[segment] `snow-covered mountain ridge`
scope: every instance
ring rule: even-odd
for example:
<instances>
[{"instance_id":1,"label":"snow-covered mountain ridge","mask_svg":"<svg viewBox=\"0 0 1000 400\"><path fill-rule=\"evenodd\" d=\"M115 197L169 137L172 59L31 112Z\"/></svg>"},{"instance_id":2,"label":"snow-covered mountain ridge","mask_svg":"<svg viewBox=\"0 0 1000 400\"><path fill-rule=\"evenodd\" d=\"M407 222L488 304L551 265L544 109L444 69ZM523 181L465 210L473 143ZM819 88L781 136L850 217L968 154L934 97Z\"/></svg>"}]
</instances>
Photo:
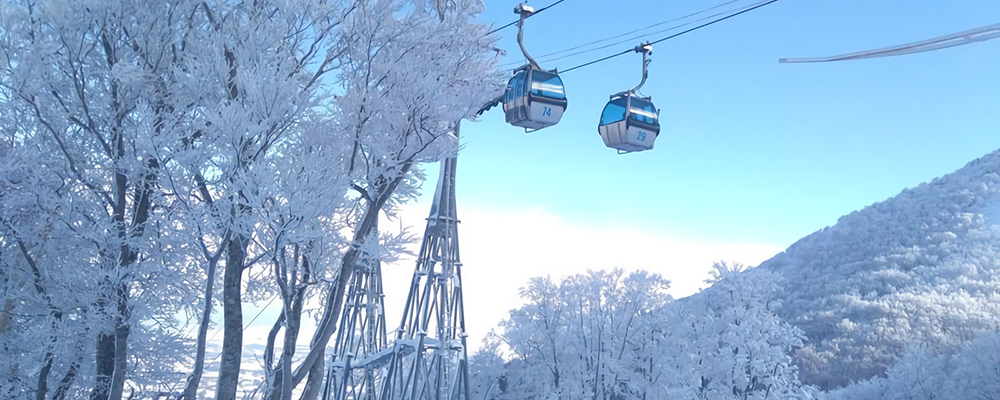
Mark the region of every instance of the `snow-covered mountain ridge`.
<instances>
[{"instance_id":1,"label":"snow-covered mountain ridge","mask_svg":"<svg viewBox=\"0 0 1000 400\"><path fill-rule=\"evenodd\" d=\"M783 279L778 316L804 330L809 340L795 355L803 382L830 389L882 374L906 347L922 343L942 352L950 352L972 339L977 332L998 330L1000 323L1000 155L997 151L973 161L955 172L903 191L894 197L841 217L837 223L803 238L758 267L781 274Z\"/></svg>"}]
</instances>

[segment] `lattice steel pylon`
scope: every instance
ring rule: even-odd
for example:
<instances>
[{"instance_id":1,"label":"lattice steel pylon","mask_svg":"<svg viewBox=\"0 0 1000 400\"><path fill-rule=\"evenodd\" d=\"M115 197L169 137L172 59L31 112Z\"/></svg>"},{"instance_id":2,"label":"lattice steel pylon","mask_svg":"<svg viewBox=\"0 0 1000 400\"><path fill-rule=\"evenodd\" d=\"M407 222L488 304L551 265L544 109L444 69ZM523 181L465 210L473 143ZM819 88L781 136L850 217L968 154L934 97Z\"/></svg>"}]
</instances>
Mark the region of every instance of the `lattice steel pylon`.
<instances>
[{"instance_id":1,"label":"lattice steel pylon","mask_svg":"<svg viewBox=\"0 0 1000 400\"><path fill-rule=\"evenodd\" d=\"M323 391L323 400L378 400L384 367L387 362L390 349L387 344L381 270L378 251L378 231L377 226L363 246L358 263L349 286L339 322L330 365Z\"/></svg>"},{"instance_id":2,"label":"lattice steel pylon","mask_svg":"<svg viewBox=\"0 0 1000 400\"><path fill-rule=\"evenodd\" d=\"M469 381L461 270L457 229L458 223L455 198L455 174L457 158L453 157L442 161L440 175L399 329L391 348L391 357L386 367L380 400L469 400Z\"/></svg>"}]
</instances>

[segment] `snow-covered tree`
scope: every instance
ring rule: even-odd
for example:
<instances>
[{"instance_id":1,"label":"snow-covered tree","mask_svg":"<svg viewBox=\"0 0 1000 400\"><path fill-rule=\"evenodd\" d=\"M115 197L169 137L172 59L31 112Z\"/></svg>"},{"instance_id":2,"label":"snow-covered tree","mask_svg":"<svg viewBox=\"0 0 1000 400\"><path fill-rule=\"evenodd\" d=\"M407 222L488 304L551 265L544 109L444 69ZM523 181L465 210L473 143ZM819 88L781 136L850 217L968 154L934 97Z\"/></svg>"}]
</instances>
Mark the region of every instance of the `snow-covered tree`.
<instances>
[{"instance_id":1,"label":"snow-covered tree","mask_svg":"<svg viewBox=\"0 0 1000 400\"><path fill-rule=\"evenodd\" d=\"M492 331L484 341L484 346L475 352L470 358L469 368L470 378L473 385L470 391L472 399L481 400L496 399L501 392L506 391L507 383L504 376L505 360L502 354L501 342Z\"/></svg>"},{"instance_id":2,"label":"snow-covered tree","mask_svg":"<svg viewBox=\"0 0 1000 400\"><path fill-rule=\"evenodd\" d=\"M900 358L887 369L886 377L876 377L847 386L831 392L829 398L833 400L873 400L877 399L898 400L934 400L949 399L978 400L995 399L1000 397L1000 333L993 332L980 335L955 353L941 352L925 344L905 348Z\"/></svg>"},{"instance_id":3,"label":"snow-covered tree","mask_svg":"<svg viewBox=\"0 0 1000 400\"><path fill-rule=\"evenodd\" d=\"M128 376L161 370L153 379L171 375L172 363L141 366L135 363L149 349L172 351L177 332L168 321L191 299L181 285L190 253L183 229L172 219L173 199L161 187L173 150L179 150L192 133L187 125L192 97L181 94L174 83L182 74L176 61L177 29L188 26L177 3L112 1L50 2L9 1L3 4L0 46L4 55L0 73L6 158L2 175L12 190L5 192L3 223L5 271L19 287L30 281L34 290L8 290L6 296L23 312L9 322L19 330L7 330L4 343L15 343L20 338L36 341L31 347L7 347L3 360L28 379L12 389L41 398L54 386L53 396L60 398L89 384L93 399L121 398ZM37 346L37 337L50 337L49 345ZM155 340L163 345L129 346ZM171 258L155 257L154 253L171 253ZM31 310L38 305L49 311Z\"/></svg>"},{"instance_id":4,"label":"snow-covered tree","mask_svg":"<svg viewBox=\"0 0 1000 400\"><path fill-rule=\"evenodd\" d=\"M241 366L243 302L277 293L283 305L284 354L274 361L271 388L284 399L308 376L305 399L314 398L323 378L323 352L334 329L341 302L360 250L371 247L378 215L413 197L422 178L417 165L457 151L457 121L468 118L502 88L493 69L492 41L473 19L483 6L477 1L426 2L394 0L270 0L243 2L85 0L38 2L11 0L0 9L0 274L3 278L0 363L4 395L66 398L121 399L127 390L138 396L153 396L167 384L176 384L176 368L184 366L188 399L199 390L219 268L221 272L224 335L216 398L235 399ZM302 362L293 369L291 362L303 305L309 297L323 301L319 330ZM199 317L198 334L189 346L177 317L185 314Z\"/></svg>"},{"instance_id":5,"label":"snow-covered tree","mask_svg":"<svg viewBox=\"0 0 1000 400\"><path fill-rule=\"evenodd\" d=\"M979 400L994 399L1000 397L1000 331L981 335L969 343L946 364L951 370L945 383L941 387L942 396L937 398L958 398ZM940 374L940 370L936 371L928 369L930 373Z\"/></svg>"},{"instance_id":6,"label":"snow-covered tree","mask_svg":"<svg viewBox=\"0 0 1000 400\"><path fill-rule=\"evenodd\" d=\"M907 348L921 344L945 352L956 351L981 332L993 332L1000 328L1000 226L995 219L1000 201L1000 152L994 152L972 162L955 172L903 191L894 197L841 217L836 224L809 235L758 267L776 272L783 277L782 307L776 310L779 316L803 330L810 340L794 355L804 381L828 390L876 376L886 377L887 369Z\"/></svg>"},{"instance_id":7,"label":"snow-covered tree","mask_svg":"<svg viewBox=\"0 0 1000 400\"><path fill-rule=\"evenodd\" d=\"M676 303L673 330L670 343L678 349L673 379L669 384L671 393L682 398L701 399L802 399L811 397L812 389L804 386L799 382L797 369L792 363L791 352L802 345L803 332L774 315L778 282L774 274L764 270L744 270L741 266L718 263L715 267L711 286L700 294Z\"/></svg>"},{"instance_id":8,"label":"snow-covered tree","mask_svg":"<svg viewBox=\"0 0 1000 400\"><path fill-rule=\"evenodd\" d=\"M502 333L499 337L512 353L502 378L503 386L496 394L496 398L517 398L556 399L590 398L607 399L638 398L653 394L661 374L657 342L663 331L657 327L657 316L670 299L664 292L669 283L657 275L641 271L625 276L621 269L610 271L595 271L570 277L557 284L546 278L535 278L520 292L528 304L511 312L510 318L501 323Z\"/></svg>"},{"instance_id":9,"label":"snow-covered tree","mask_svg":"<svg viewBox=\"0 0 1000 400\"><path fill-rule=\"evenodd\" d=\"M740 268L717 263L712 287L697 295L674 302L664 292L669 283L657 275L639 271L625 277L621 270L591 272L566 278L559 285L547 278L535 278L520 292L528 304L511 312L510 317L499 325L503 332L496 337L507 347L505 367L499 369L496 349L477 355L477 393L484 399L565 399L590 398L614 400L671 398L684 399L807 399L816 397L816 390L799 382L797 369L792 363L791 352L802 345L802 332L775 316L777 277L766 271L744 271Z\"/></svg>"}]
</instances>

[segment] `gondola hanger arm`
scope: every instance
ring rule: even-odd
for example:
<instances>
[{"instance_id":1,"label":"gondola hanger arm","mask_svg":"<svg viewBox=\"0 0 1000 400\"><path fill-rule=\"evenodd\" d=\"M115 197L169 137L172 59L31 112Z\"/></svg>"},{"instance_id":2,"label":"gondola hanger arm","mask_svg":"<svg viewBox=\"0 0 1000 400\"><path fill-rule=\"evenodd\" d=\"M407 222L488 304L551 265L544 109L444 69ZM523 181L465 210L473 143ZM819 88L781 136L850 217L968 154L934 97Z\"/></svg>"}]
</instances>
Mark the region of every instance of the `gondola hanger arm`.
<instances>
[{"instance_id":1,"label":"gondola hanger arm","mask_svg":"<svg viewBox=\"0 0 1000 400\"><path fill-rule=\"evenodd\" d=\"M523 43L524 25L525 20L533 14L535 13L535 9L527 4L523 3L515 7L514 12L520 15L520 19L518 23L518 32L517 41L522 52L532 68L540 70L539 64L529 55L525 48Z\"/></svg>"},{"instance_id":2,"label":"gondola hanger arm","mask_svg":"<svg viewBox=\"0 0 1000 400\"><path fill-rule=\"evenodd\" d=\"M647 79L648 75L648 66L651 61L649 57L652 55L652 44L648 42L643 44L638 45L634 50L637 53L642 53L643 57L642 66L642 79L640 83L634 88L630 90L630 93L636 93L643 86Z\"/></svg>"}]
</instances>

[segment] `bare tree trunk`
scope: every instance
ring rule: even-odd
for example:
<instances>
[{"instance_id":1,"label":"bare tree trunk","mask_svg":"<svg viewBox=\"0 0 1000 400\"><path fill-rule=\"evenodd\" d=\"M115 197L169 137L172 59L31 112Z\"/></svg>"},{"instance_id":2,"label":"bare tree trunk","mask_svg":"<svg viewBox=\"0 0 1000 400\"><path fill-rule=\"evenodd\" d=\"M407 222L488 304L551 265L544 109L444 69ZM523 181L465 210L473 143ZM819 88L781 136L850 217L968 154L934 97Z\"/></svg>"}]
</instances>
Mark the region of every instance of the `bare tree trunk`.
<instances>
[{"instance_id":1,"label":"bare tree trunk","mask_svg":"<svg viewBox=\"0 0 1000 400\"><path fill-rule=\"evenodd\" d=\"M315 362L312 367L309 374L302 394L299 400L316 400L322 388L325 375L325 366L324 353L319 354L319 361Z\"/></svg>"},{"instance_id":2,"label":"bare tree trunk","mask_svg":"<svg viewBox=\"0 0 1000 400\"><path fill-rule=\"evenodd\" d=\"M111 333L103 330L98 333L97 355L97 379L95 387L92 393L91 400L120 400L111 397L116 361L115 331L122 322L120 314L114 318L114 328ZM119 269L125 266L129 258L129 247L126 241L128 234L125 221L128 179L123 171L116 169L113 180L114 200L112 217L120 244L119 263L111 269ZM121 123L124 117L124 113L118 95L117 81L111 80L111 105L114 112L110 128L110 133L114 150L108 155L112 157L113 165L117 165L119 160L125 159L125 146ZM109 68L113 68L116 60L115 51L106 31L101 34L101 42ZM100 311L106 311L110 303L103 293L101 298L97 301L97 306ZM119 275L109 270L104 282L105 288L109 292L113 291L110 276Z\"/></svg>"},{"instance_id":3,"label":"bare tree trunk","mask_svg":"<svg viewBox=\"0 0 1000 400\"><path fill-rule=\"evenodd\" d=\"M193 400L197 399L197 392L203 372L204 366L205 355L207 344L207 333L210 323L210 319L212 307L212 301L214 289L214 278L216 266L210 264L205 292L205 296L206 302L199 328L198 335L196 341L196 348L195 363L192 371L188 378L184 391L184 398L187 400Z\"/></svg>"},{"instance_id":4,"label":"bare tree trunk","mask_svg":"<svg viewBox=\"0 0 1000 400\"><path fill-rule=\"evenodd\" d=\"M292 245L294 248L292 260L294 267L291 271L287 268L288 260L284 247L278 251L280 257L274 260L274 271L275 279L281 292L283 306L281 315L269 334L268 338L266 359L270 368L270 363L273 359L274 340L282 322L285 328L281 354L277 370L273 372L264 398L268 400L291 400L294 387L291 380L286 377L292 377L292 364L301 325L301 318L306 286L299 286L299 276L301 272L303 284L309 280L308 264L304 255L300 258L299 245Z\"/></svg>"},{"instance_id":5,"label":"bare tree trunk","mask_svg":"<svg viewBox=\"0 0 1000 400\"><path fill-rule=\"evenodd\" d=\"M10 319L10 313L14 310L15 306L13 299L5 299L3 306L1 311L0 309L0 336L4 333L9 323Z\"/></svg>"},{"instance_id":6,"label":"bare tree trunk","mask_svg":"<svg viewBox=\"0 0 1000 400\"><path fill-rule=\"evenodd\" d=\"M288 340L288 336L297 336L290 331L299 329L297 327L293 329L291 326L285 328L285 343L282 347L281 352L281 373L277 376L280 380L279 386L281 394L281 400L292 400L292 384L289 379L283 379L287 376L292 376L292 356L295 352L295 339ZM290 323L299 318L289 318L285 320ZM287 350L289 346L292 348L291 351Z\"/></svg>"},{"instance_id":7,"label":"bare tree trunk","mask_svg":"<svg viewBox=\"0 0 1000 400\"><path fill-rule=\"evenodd\" d=\"M124 384L127 372L127 340L130 333L128 318L129 310L127 294L128 290L126 284L121 284L118 290L118 313L114 335L115 350L114 357L114 372L112 376L111 386L111 390L109 394L111 400L119 400L123 398Z\"/></svg>"},{"instance_id":8,"label":"bare tree trunk","mask_svg":"<svg viewBox=\"0 0 1000 400\"><path fill-rule=\"evenodd\" d=\"M45 400L48 389L47 386L48 377L51 370L53 359L53 354L50 352L45 355L45 363L39 373L35 395L35 400Z\"/></svg>"},{"instance_id":9,"label":"bare tree trunk","mask_svg":"<svg viewBox=\"0 0 1000 400\"><path fill-rule=\"evenodd\" d=\"M248 243L248 239L243 234L239 234L228 243L227 250L227 257L224 274L223 292L224 318L224 336L216 396L216 400L235 400L237 395L242 351L242 337L243 323L241 293L241 281Z\"/></svg>"},{"instance_id":10,"label":"bare tree trunk","mask_svg":"<svg viewBox=\"0 0 1000 400\"><path fill-rule=\"evenodd\" d=\"M114 336L101 333L98 338L96 353L96 383L91 396L91 400L108 400L112 375L114 371Z\"/></svg>"},{"instance_id":11,"label":"bare tree trunk","mask_svg":"<svg viewBox=\"0 0 1000 400\"><path fill-rule=\"evenodd\" d=\"M189 400L196 400L198 387L203 373L208 331L211 320L211 312L213 308L214 282L219 258L218 257L221 253L221 249L216 255L208 260L208 267L206 273L207 278L205 290L205 305L200 323L198 334L196 341L196 348L195 363L192 371L188 378L184 391L184 399ZM224 246L228 240L228 234L222 245Z\"/></svg>"},{"instance_id":12,"label":"bare tree trunk","mask_svg":"<svg viewBox=\"0 0 1000 400\"><path fill-rule=\"evenodd\" d=\"M296 370L293 377L293 386L297 386L312 371L314 363L318 362L320 357L334 332L343 302L344 292L352 274L358 251L352 248L345 253L336 285L332 287L324 306L324 313L318 329L314 335L309 353Z\"/></svg>"},{"instance_id":13,"label":"bare tree trunk","mask_svg":"<svg viewBox=\"0 0 1000 400\"><path fill-rule=\"evenodd\" d=\"M78 360L70 366L69 370L60 382L60 384L57 388L51 400L64 400L77 374L78 366L82 360Z\"/></svg>"},{"instance_id":14,"label":"bare tree trunk","mask_svg":"<svg viewBox=\"0 0 1000 400\"><path fill-rule=\"evenodd\" d=\"M243 326L241 288L241 281L249 239L241 232L227 244L227 260L224 273L223 292L224 318L224 333L220 368L217 383L216 400L235 400L238 387L242 350L242 334ZM238 101L240 91L237 84L238 68L235 55L227 45L223 45L226 63L229 68L226 86L230 101ZM202 9L218 31L219 27L207 2L202 2ZM240 218L246 210L244 205L235 205L232 212L234 218ZM251 160L240 160L237 164L237 171L244 171ZM244 151L249 142L242 142L238 147Z\"/></svg>"},{"instance_id":15,"label":"bare tree trunk","mask_svg":"<svg viewBox=\"0 0 1000 400\"><path fill-rule=\"evenodd\" d=\"M14 280L14 268L10 268L8 276L4 277L3 286L3 305L0 309L0 337L2 337L7 327L10 320L10 314L14 309L15 307L13 299L7 298L7 293L13 290ZM0 247L0 259L2 259L3 251ZM1 219L0 222L4 222Z\"/></svg>"},{"instance_id":16,"label":"bare tree trunk","mask_svg":"<svg viewBox=\"0 0 1000 400\"><path fill-rule=\"evenodd\" d=\"M127 295L128 287L122 283L116 290L115 299L117 314L114 318L114 329L111 333L99 333L97 352L98 380L91 397L92 400L122 400L127 364L127 341L130 331L127 319L129 309Z\"/></svg>"},{"instance_id":17,"label":"bare tree trunk","mask_svg":"<svg viewBox=\"0 0 1000 400\"><path fill-rule=\"evenodd\" d=\"M282 378L291 376L292 372L292 359L294 355L296 343L298 336L302 311L302 293L298 290L294 290L292 306L290 313L291 318L286 318L286 327L282 351L280 377L281 400L291 400L292 396L293 386L289 381Z\"/></svg>"},{"instance_id":18,"label":"bare tree trunk","mask_svg":"<svg viewBox=\"0 0 1000 400\"><path fill-rule=\"evenodd\" d=\"M144 174L142 183L134 192L134 203L131 222L126 225L125 220L126 194L128 182L127 178L121 171L115 174L117 203L114 216L119 231L119 240L121 240L121 251L117 269L123 270L133 265L138 260L138 255L128 242L141 237L144 233L151 206L151 198L156 177L154 171L160 166L154 158L148 158L147 162L148 172ZM128 280L131 274L118 272L122 281L118 282L114 294L116 312L114 320L114 330L112 335L101 334L106 346L103 350L112 352L104 355L107 363L110 358L111 374L107 391L107 400L122 400L127 372L127 362L128 338L130 334L130 312ZM116 140L119 158L124 158L124 139L119 132ZM115 118L124 118L122 115Z\"/></svg>"},{"instance_id":19,"label":"bare tree trunk","mask_svg":"<svg viewBox=\"0 0 1000 400\"><path fill-rule=\"evenodd\" d=\"M285 319L285 311L283 308L278 318L273 325L267 336L265 348L263 356L264 361L265 375L264 379L265 387L265 398L269 398L271 389L273 391L273 383L280 379L276 375L281 373L274 371L274 345L277 335L284 323Z\"/></svg>"},{"instance_id":20,"label":"bare tree trunk","mask_svg":"<svg viewBox=\"0 0 1000 400\"><path fill-rule=\"evenodd\" d=\"M205 305L199 327L198 336L196 340L196 348L195 363L186 383L183 397L187 400L197 400L197 392L203 373L208 331L211 320L211 312L213 308L214 284L219 259L230 240L230 232L227 231L220 243L214 255L210 253L203 239L199 237L199 243L207 262L205 296ZM202 174L196 173L194 179L204 202L210 206L214 205L213 197Z\"/></svg>"}]
</instances>

